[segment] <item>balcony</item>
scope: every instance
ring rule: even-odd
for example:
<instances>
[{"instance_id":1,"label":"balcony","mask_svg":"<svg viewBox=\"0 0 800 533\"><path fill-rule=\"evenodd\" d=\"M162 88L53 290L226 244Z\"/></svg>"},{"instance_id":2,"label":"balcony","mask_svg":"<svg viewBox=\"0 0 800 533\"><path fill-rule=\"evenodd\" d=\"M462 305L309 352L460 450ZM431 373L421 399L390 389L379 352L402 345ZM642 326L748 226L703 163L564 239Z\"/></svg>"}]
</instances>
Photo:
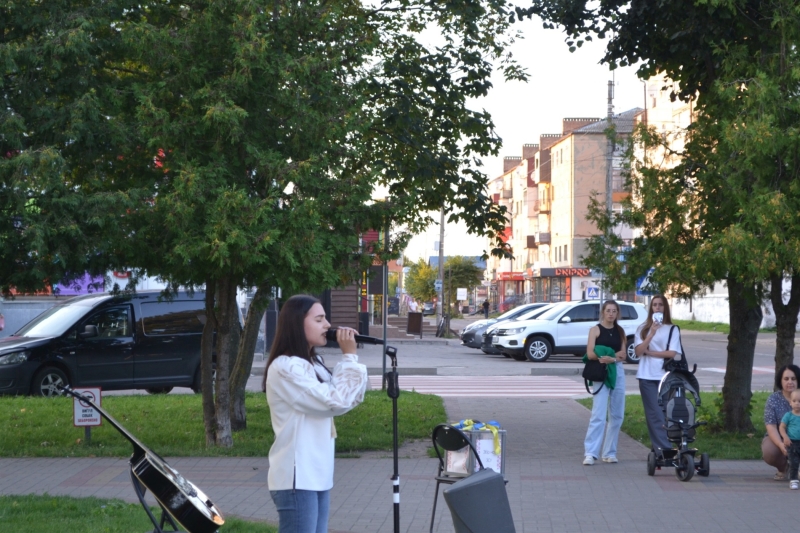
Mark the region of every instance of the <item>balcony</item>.
<instances>
[{"instance_id":1,"label":"balcony","mask_svg":"<svg viewBox=\"0 0 800 533\"><path fill-rule=\"evenodd\" d=\"M549 201L543 201L539 202L539 212L543 214L547 214L551 213L551 202Z\"/></svg>"},{"instance_id":2,"label":"balcony","mask_svg":"<svg viewBox=\"0 0 800 533\"><path fill-rule=\"evenodd\" d=\"M551 242L551 236L550 232L539 232L541 233L536 233L536 240L537 244L550 244Z\"/></svg>"},{"instance_id":3,"label":"balcony","mask_svg":"<svg viewBox=\"0 0 800 533\"><path fill-rule=\"evenodd\" d=\"M526 248L530 249L533 248L537 248L538 246L535 235L529 235L525 238L527 239Z\"/></svg>"}]
</instances>

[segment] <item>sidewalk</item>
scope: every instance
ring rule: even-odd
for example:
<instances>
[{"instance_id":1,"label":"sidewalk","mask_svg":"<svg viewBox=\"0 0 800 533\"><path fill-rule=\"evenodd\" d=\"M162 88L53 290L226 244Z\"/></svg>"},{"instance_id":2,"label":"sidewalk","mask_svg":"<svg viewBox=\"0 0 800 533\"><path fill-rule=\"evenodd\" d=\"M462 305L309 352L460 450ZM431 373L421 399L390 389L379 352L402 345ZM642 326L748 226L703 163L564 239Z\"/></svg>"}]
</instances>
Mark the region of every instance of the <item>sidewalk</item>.
<instances>
[{"instance_id":1,"label":"sidewalk","mask_svg":"<svg viewBox=\"0 0 800 533\"><path fill-rule=\"evenodd\" d=\"M507 432L506 471L508 493L517 533L628 532L657 533L694 532L793 532L798 528L792 517L800 494L788 489L788 482L773 482L771 469L759 461L715 461L712 456L710 478L695 477L688 483L679 482L670 468L657 472L653 478L646 475L646 448L624 435L620 435L619 464L580 465L583 455L582 443L590 412L572 400L449 398L445 400L449 420L468 418L500 421ZM126 459L68 458L64 459L0 459L0 494L42 494L109 497L135 502ZM389 533L393 531L392 484L393 463L391 454L366 453L360 458L336 459L336 483L331 495L331 532ZM168 458L169 464L206 493L225 515L277 523L277 515L266 485L268 462L265 458ZM401 532L416 533L427 532L434 493L436 462L424 453L424 445L403 447L399 464L401 484ZM446 504L440 495L435 528L438 533L454 531Z\"/></svg>"}]
</instances>

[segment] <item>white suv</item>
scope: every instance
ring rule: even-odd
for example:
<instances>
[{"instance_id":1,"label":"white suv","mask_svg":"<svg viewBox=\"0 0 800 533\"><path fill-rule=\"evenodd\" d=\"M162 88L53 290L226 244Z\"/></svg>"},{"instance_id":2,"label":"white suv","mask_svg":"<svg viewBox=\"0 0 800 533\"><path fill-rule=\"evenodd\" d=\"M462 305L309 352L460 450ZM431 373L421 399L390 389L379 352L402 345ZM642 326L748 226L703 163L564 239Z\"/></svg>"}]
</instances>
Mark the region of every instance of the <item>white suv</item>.
<instances>
[{"instance_id":1,"label":"white suv","mask_svg":"<svg viewBox=\"0 0 800 533\"><path fill-rule=\"evenodd\" d=\"M554 353L581 355L585 354L589 330L598 323L600 300L588 301L559 302L535 319L498 324L493 333L491 343L494 348L520 361L544 362ZM627 340L627 363L639 363L633 347L633 337L638 327L646 320L647 312L643 305L637 303L619 302L621 314L617 322L624 329Z\"/></svg>"}]
</instances>

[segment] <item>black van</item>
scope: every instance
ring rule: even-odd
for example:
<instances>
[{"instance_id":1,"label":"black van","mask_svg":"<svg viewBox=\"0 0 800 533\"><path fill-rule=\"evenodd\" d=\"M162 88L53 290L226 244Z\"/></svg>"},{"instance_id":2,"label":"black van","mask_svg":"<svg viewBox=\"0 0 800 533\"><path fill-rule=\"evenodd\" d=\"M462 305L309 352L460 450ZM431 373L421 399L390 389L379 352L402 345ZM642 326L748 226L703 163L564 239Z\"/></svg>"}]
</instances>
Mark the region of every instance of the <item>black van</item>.
<instances>
[{"instance_id":1,"label":"black van","mask_svg":"<svg viewBox=\"0 0 800 533\"><path fill-rule=\"evenodd\" d=\"M169 299L163 298L160 291L143 291L130 295L92 294L69 299L44 312L11 336L0 339L0 394L29 394L45 396L61 395L56 385L68 384L74 387L100 387L104 390L144 389L152 393L168 392L175 386L190 387L197 392L200 388L200 345L205 316L205 292L177 292Z\"/></svg>"}]
</instances>

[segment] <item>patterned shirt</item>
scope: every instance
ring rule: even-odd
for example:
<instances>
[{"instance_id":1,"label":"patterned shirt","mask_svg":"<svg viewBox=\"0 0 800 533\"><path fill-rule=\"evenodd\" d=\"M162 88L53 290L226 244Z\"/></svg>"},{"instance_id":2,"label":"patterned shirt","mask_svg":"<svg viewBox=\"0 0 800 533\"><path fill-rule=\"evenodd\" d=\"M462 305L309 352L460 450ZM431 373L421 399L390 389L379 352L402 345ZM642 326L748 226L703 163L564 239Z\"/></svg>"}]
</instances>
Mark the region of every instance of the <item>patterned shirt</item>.
<instances>
[{"instance_id":1,"label":"patterned shirt","mask_svg":"<svg viewBox=\"0 0 800 533\"><path fill-rule=\"evenodd\" d=\"M785 413L791 411L791 407L781 391L777 391L770 395L766 403L764 413L764 421L765 425L773 425L778 426Z\"/></svg>"}]
</instances>

